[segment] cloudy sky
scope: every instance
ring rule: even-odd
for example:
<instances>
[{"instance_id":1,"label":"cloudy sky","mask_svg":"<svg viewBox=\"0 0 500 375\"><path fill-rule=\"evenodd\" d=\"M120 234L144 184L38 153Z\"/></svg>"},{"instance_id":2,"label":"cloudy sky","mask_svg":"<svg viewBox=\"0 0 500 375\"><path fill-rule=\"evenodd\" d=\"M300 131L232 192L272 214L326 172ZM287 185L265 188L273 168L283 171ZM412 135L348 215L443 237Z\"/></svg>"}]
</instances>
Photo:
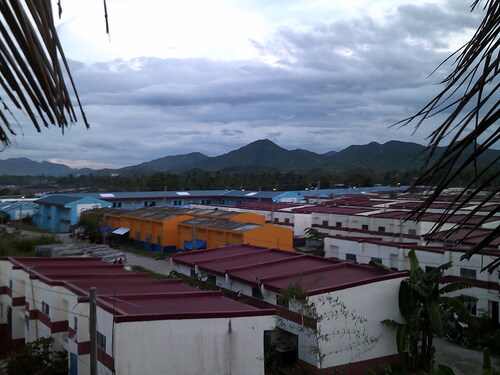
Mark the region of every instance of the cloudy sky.
<instances>
[{"instance_id":1,"label":"cloudy sky","mask_svg":"<svg viewBox=\"0 0 500 375\"><path fill-rule=\"evenodd\" d=\"M39 134L27 122L13 144L0 154L0 158L20 157L64 163L73 167L120 167L171 155L199 152L212 156L223 154L259 139L267 138L289 150L301 148L320 153L340 150L352 144L381 143L394 139L425 144L429 131L439 118L430 121L413 135L413 127L398 129L388 126L419 110L440 89L436 84L446 71L447 66L428 77L440 62L471 36L482 16L481 11L469 12L470 1L444 0L285 0L107 0L111 35L106 35L102 0L62 0L63 14L56 24L91 127L88 131L80 121L62 134L58 128L45 129Z\"/></svg>"}]
</instances>

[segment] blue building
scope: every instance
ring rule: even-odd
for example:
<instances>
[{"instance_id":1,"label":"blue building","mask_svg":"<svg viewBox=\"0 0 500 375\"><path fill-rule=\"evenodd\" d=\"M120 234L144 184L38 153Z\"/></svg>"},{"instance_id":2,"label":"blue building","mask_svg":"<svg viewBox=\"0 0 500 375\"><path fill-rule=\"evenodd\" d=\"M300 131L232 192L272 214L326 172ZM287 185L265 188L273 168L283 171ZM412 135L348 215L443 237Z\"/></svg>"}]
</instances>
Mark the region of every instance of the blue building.
<instances>
[{"instance_id":1,"label":"blue building","mask_svg":"<svg viewBox=\"0 0 500 375\"><path fill-rule=\"evenodd\" d=\"M111 207L112 204L103 200L92 197L85 197L66 195L59 195L55 194L39 199L34 202L39 205L38 213L34 215L33 220L34 224L42 228L50 230L52 232L68 232L71 226L78 223L82 211L98 208L107 207Z\"/></svg>"},{"instance_id":2,"label":"blue building","mask_svg":"<svg viewBox=\"0 0 500 375\"><path fill-rule=\"evenodd\" d=\"M1 217L5 217L3 216L7 213L10 220L19 220L23 218L29 217L33 217L37 213L38 209L38 205L31 201L26 201L21 200L17 201L6 202L0 203L0 209Z\"/></svg>"}]
</instances>

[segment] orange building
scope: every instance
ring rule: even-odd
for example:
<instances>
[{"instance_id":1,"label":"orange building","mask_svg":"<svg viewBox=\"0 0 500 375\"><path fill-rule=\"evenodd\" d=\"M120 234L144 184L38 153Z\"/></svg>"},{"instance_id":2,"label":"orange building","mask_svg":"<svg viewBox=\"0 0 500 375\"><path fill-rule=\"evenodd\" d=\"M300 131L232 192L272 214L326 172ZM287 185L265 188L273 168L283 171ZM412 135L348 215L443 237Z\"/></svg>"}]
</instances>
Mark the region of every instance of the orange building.
<instances>
[{"instance_id":1,"label":"orange building","mask_svg":"<svg viewBox=\"0 0 500 375\"><path fill-rule=\"evenodd\" d=\"M177 245L178 249L190 249L204 247L209 248L219 247L236 244L247 244L293 251L293 232L291 229L273 225L263 225L245 222L201 217L197 217L184 221L178 223L178 240ZM193 244L193 238L197 241Z\"/></svg>"},{"instance_id":2,"label":"orange building","mask_svg":"<svg viewBox=\"0 0 500 375\"><path fill-rule=\"evenodd\" d=\"M115 215L108 215L106 223L109 227L123 229L114 232L120 235L128 236L128 241L133 245L159 252L167 252L176 250L177 240L177 223L191 218L191 216L174 213L160 213L152 211L141 210L126 211L118 217Z\"/></svg>"},{"instance_id":3,"label":"orange building","mask_svg":"<svg viewBox=\"0 0 500 375\"><path fill-rule=\"evenodd\" d=\"M256 213L200 209L188 209L172 207L149 207L135 210L121 209L113 209L101 210L93 215L101 224L110 226L114 234L121 237L123 242L158 252L171 252L177 249L184 249L184 242L193 240L192 229L178 226L179 223L191 219L197 219L209 222L218 222L225 230L210 230L210 242L214 246L223 246L227 243L250 243L263 246L292 250L291 238L289 241L287 232L283 232L281 227L265 225L265 217ZM237 228L250 228L251 225L251 231L247 230L242 231ZM179 239L179 233L183 233L183 240ZM200 234L207 230L200 227Z\"/></svg>"}]
</instances>

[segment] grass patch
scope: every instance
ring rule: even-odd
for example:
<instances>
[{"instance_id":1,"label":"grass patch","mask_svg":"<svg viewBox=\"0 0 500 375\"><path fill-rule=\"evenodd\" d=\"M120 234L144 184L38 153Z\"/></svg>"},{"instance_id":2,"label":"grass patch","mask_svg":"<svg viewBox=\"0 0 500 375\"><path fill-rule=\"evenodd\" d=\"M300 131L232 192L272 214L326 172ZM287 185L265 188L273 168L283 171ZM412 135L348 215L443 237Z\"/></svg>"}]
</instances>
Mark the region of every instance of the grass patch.
<instances>
[{"instance_id":1,"label":"grass patch","mask_svg":"<svg viewBox=\"0 0 500 375\"><path fill-rule=\"evenodd\" d=\"M11 256L28 257L35 256L35 249L37 245L44 245L57 243L57 238L53 235L27 236L16 233L2 233L0 236L0 256Z\"/></svg>"},{"instance_id":2,"label":"grass patch","mask_svg":"<svg viewBox=\"0 0 500 375\"><path fill-rule=\"evenodd\" d=\"M132 265L131 268L132 271L139 273L146 273L150 274L151 277L156 280L162 280L171 278L169 276L154 272L142 266L136 265Z\"/></svg>"}]
</instances>

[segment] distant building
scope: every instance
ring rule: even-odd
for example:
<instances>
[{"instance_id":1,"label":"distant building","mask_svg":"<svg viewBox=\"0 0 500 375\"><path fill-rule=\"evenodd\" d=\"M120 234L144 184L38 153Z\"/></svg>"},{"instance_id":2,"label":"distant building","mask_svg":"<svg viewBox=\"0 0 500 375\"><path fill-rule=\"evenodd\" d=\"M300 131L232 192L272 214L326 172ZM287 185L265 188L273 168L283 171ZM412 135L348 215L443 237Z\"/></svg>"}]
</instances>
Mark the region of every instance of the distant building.
<instances>
[{"instance_id":1,"label":"distant building","mask_svg":"<svg viewBox=\"0 0 500 375\"><path fill-rule=\"evenodd\" d=\"M11 221L12 220L20 220L27 217L33 217L38 211L38 205L31 201L27 201L19 200L14 202L6 202L0 203L0 217L5 216L9 217Z\"/></svg>"},{"instance_id":2,"label":"distant building","mask_svg":"<svg viewBox=\"0 0 500 375\"><path fill-rule=\"evenodd\" d=\"M111 203L98 199L90 197L83 197L67 195L51 195L37 200L33 202L39 206L38 213L34 216L33 221L39 227L50 230L52 232L68 232L72 226L78 223L82 212L88 210L104 207L110 207Z\"/></svg>"}]
</instances>

